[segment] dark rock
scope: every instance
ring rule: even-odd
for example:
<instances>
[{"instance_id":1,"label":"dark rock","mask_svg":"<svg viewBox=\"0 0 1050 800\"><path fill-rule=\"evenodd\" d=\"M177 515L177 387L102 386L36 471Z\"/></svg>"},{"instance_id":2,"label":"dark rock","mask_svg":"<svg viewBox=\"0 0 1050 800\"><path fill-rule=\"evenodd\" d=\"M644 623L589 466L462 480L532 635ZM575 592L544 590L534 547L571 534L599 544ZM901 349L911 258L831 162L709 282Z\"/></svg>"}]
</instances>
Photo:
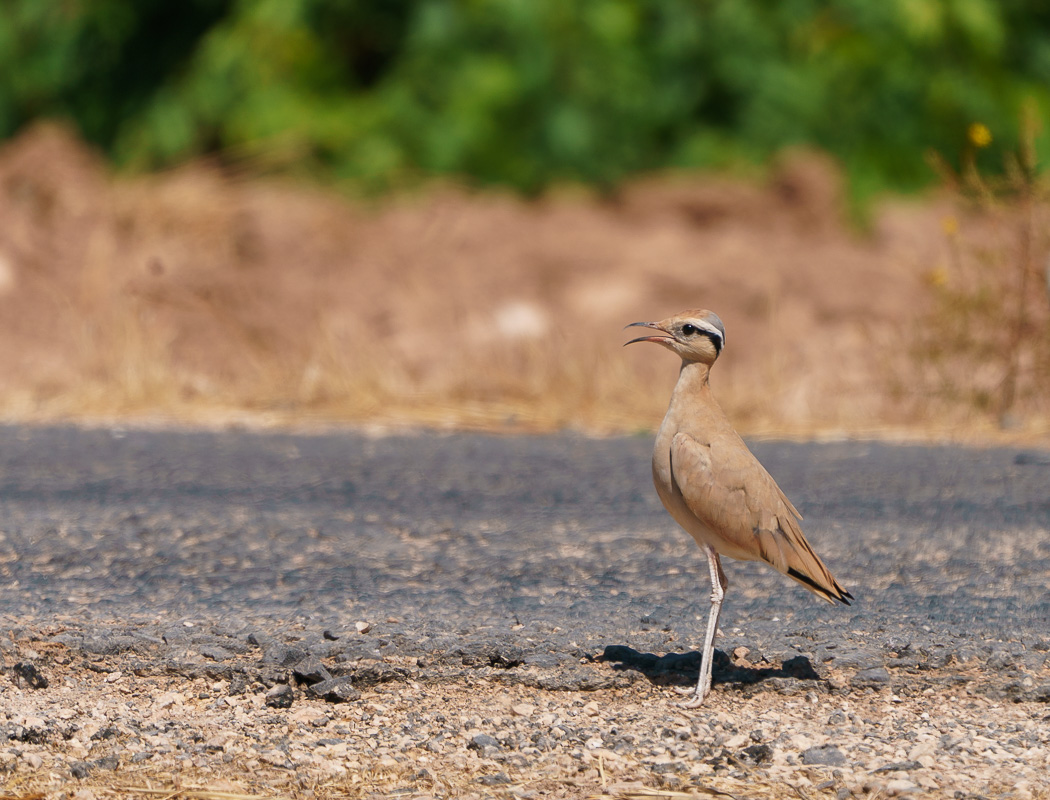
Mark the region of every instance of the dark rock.
<instances>
[{"instance_id":1,"label":"dark rock","mask_svg":"<svg viewBox=\"0 0 1050 800\"><path fill-rule=\"evenodd\" d=\"M993 671L1002 671L1010 667L1019 666L1023 663L1023 652L1015 651L1008 648L998 648L991 653L986 662L987 668Z\"/></svg>"},{"instance_id":2,"label":"dark rock","mask_svg":"<svg viewBox=\"0 0 1050 800\"><path fill-rule=\"evenodd\" d=\"M264 701L266 706L274 708L290 708L294 699L294 691L290 685L286 684L277 684L266 693Z\"/></svg>"},{"instance_id":3,"label":"dark rock","mask_svg":"<svg viewBox=\"0 0 1050 800\"><path fill-rule=\"evenodd\" d=\"M16 681L24 681L33 689L40 689L48 687L48 680L31 661L22 661L15 664L12 668Z\"/></svg>"},{"instance_id":4,"label":"dark rock","mask_svg":"<svg viewBox=\"0 0 1050 800\"><path fill-rule=\"evenodd\" d=\"M130 651L144 653L149 651L150 647L148 643L137 637L118 635L105 635L85 638L80 644L80 648L83 652L98 655L114 655Z\"/></svg>"},{"instance_id":5,"label":"dark rock","mask_svg":"<svg viewBox=\"0 0 1050 800\"><path fill-rule=\"evenodd\" d=\"M1017 703L1024 702L1033 702L1050 703L1050 683L1045 683L1038 686L1031 687L1025 686L1024 681L1015 681L1006 685L1000 694L1004 697L1009 699Z\"/></svg>"},{"instance_id":6,"label":"dark rock","mask_svg":"<svg viewBox=\"0 0 1050 800\"><path fill-rule=\"evenodd\" d=\"M345 640L334 646L330 652L334 654L336 661L343 663L364 660L377 660L382 658L374 642L365 640Z\"/></svg>"},{"instance_id":7,"label":"dark rock","mask_svg":"<svg viewBox=\"0 0 1050 800\"><path fill-rule=\"evenodd\" d=\"M203 646L207 645L220 647L233 653L240 655L250 652L251 647L235 636L227 635L217 635L213 633L198 633L194 634L189 637L190 642L198 646Z\"/></svg>"},{"instance_id":8,"label":"dark rock","mask_svg":"<svg viewBox=\"0 0 1050 800\"><path fill-rule=\"evenodd\" d=\"M335 670L339 676L351 678L355 686L362 687L368 687L387 682L405 680L408 676L408 671L403 668L398 668L376 661L371 661L367 663L362 663L352 668L342 668Z\"/></svg>"},{"instance_id":9,"label":"dark rock","mask_svg":"<svg viewBox=\"0 0 1050 800\"><path fill-rule=\"evenodd\" d=\"M265 648L262 660L264 664L274 664L284 667L291 667L302 661L309 655L306 650L298 647L290 646L279 643L270 643Z\"/></svg>"},{"instance_id":10,"label":"dark rock","mask_svg":"<svg viewBox=\"0 0 1050 800\"><path fill-rule=\"evenodd\" d=\"M535 667L552 669L557 667L562 663L558 656L554 654L544 653L534 653L526 656L525 661L525 665Z\"/></svg>"},{"instance_id":11,"label":"dark rock","mask_svg":"<svg viewBox=\"0 0 1050 800\"><path fill-rule=\"evenodd\" d=\"M228 694L232 696L242 694L247 690L247 679L242 674L233 674L230 679Z\"/></svg>"},{"instance_id":12,"label":"dark rock","mask_svg":"<svg viewBox=\"0 0 1050 800\"><path fill-rule=\"evenodd\" d=\"M493 643L481 643L474 645L456 647L453 653L460 656L462 665L470 667L495 667L503 669L509 669L522 665L525 660L525 652L519 647L512 645L497 642Z\"/></svg>"},{"instance_id":13,"label":"dark rock","mask_svg":"<svg viewBox=\"0 0 1050 800\"><path fill-rule=\"evenodd\" d=\"M289 683L290 676L287 670L276 667L264 666L254 672L251 677L268 689L277 684Z\"/></svg>"},{"instance_id":14,"label":"dark rock","mask_svg":"<svg viewBox=\"0 0 1050 800\"><path fill-rule=\"evenodd\" d=\"M1032 689L1026 699L1037 702L1050 703L1050 683L1045 683Z\"/></svg>"},{"instance_id":15,"label":"dark rock","mask_svg":"<svg viewBox=\"0 0 1050 800\"><path fill-rule=\"evenodd\" d=\"M498 750L500 746L498 740L487 734L476 734L467 745L468 749L482 752L487 748L491 747Z\"/></svg>"},{"instance_id":16,"label":"dark rock","mask_svg":"<svg viewBox=\"0 0 1050 800\"><path fill-rule=\"evenodd\" d=\"M665 762L652 765L650 768L652 772L659 774L669 774L679 772L682 766L671 762Z\"/></svg>"},{"instance_id":17,"label":"dark rock","mask_svg":"<svg viewBox=\"0 0 1050 800\"><path fill-rule=\"evenodd\" d=\"M200 646L199 651L203 656L214 661L224 661L233 658L235 654L224 647L217 645L212 644Z\"/></svg>"},{"instance_id":18,"label":"dark rock","mask_svg":"<svg viewBox=\"0 0 1050 800\"><path fill-rule=\"evenodd\" d=\"M332 679L331 673L323 666L320 660L312 656L308 656L293 666L292 674L298 682L310 685Z\"/></svg>"},{"instance_id":19,"label":"dark rock","mask_svg":"<svg viewBox=\"0 0 1050 800\"><path fill-rule=\"evenodd\" d=\"M95 761L91 762L91 767L106 770L114 770L118 768L119 764L119 758L115 755L109 755Z\"/></svg>"},{"instance_id":20,"label":"dark rock","mask_svg":"<svg viewBox=\"0 0 1050 800\"><path fill-rule=\"evenodd\" d=\"M50 641L56 644L60 644L71 650L80 651L83 645L84 637L70 632L64 632L50 637Z\"/></svg>"},{"instance_id":21,"label":"dark rock","mask_svg":"<svg viewBox=\"0 0 1050 800\"><path fill-rule=\"evenodd\" d=\"M22 742L33 744L43 744L47 739L47 730L39 727L27 727L20 725L6 726L3 730L7 738Z\"/></svg>"},{"instance_id":22,"label":"dark rock","mask_svg":"<svg viewBox=\"0 0 1050 800\"><path fill-rule=\"evenodd\" d=\"M868 669L880 666L886 661L884 655L873 648L851 646L843 644L838 648L827 653L836 667L851 669Z\"/></svg>"},{"instance_id":23,"label":"dark rock","mask_svg":"<svg viewBox=\"0 0 1050 800\"><path fill-rule=\"evenodd\" d=\"M352 678L345 676L327 679L310 685L307 690L310 694L332 703L350 702L358 700L361 696L360 690L355 687Z\"/></svg>"},{"instance_id":24,"label":"dark rock","mask_svg":"<svg viewBox=\"0 0 1050 800\"><path fill-rule=\"evenodd\" d=\"M544 752L548 752L554 749L556 745L555 740L548 736L541 734L535 734L532 740L535 747Z\"/></svg>"},{"instance_id":25,"label":"dark rock","mask_svg":"<svg viewBox=\"0 0 1050 800\"><path fill-rule=\"evenodd\" d=\"M802 752L801 756L803 765L844 766L847 762L846 757L838 747L834 745L823 745L809 748Z\"/></svg>"},{"instance_id":26,"label":"dark rock","mask_svg":"<svg viewBox=\"0 0 1050 800\"><path fill-rule=\"evenodd\" d=\"M771 746L767 744L756 744L744 748L741 752L741 756L746 760L755 764L761 764L770 761L773 756L773 750Z\"/></svg>"},{"instance_id":27,"label":"dark rock","mask_svg":"<svg viewBox=\"0 0 1050 800\"><path fill-rule=\"evenodd\" d=\"M481 776L477 782L486 786L495 786L508 785L512 783L511 779L503 772L499 772L494 774Z\"/></svg>"},{"instance_id":28,"label":"dark rock","mask_svg":"<svg viewBox=\"0 0 1050 800\"><path fill-rule=\"evenodd\" d=\"M638 679L637 673L629 673L605 675L580 668L565 668L551 674L542 674L538 676L524 676L519 681L522 685L534 687L547 691L593 691L625 687Z\"/></svg>"},{"instance_id":29,"label":"dark rock","mask_svg":"<svg viewBox=\"0 0 1050 800\"><path fill-rule=\"evenodd\" d=\"M901 635L892 635L887 637L884 643L885 648L898 654L898 657L905 652L911 649L911 639Z\"/></svg>"},{"instance_id":30,"label":"dark rock","mask_svg":"<svg viewBox=\"0 0 1050 800\"><path fill-rule=\"evenodd\" d=\"M72 777L79 779L87 778L91 770L91 765L82 761L72 762L70 769Z\"/></svg>"},{"instance_id":31,"label":"dark rock","mask_svg":"<svg viewBox=\"0 0 1050 800\"><path fill-rule=\"evenodd\" d=\"M858 671L853 678L851 683L856 688L864 688L868 687L881 688L888 686L890 682L891 677L888 671L885 667L877 667Z\"/></svg>"},{"instance_id":32,"label":"dark rock","mask_svg":"<svg viewBox=\"0 0 1050 800\"><path fill-rule=\"evenodd\" d=\"M329 629L325 629L322 634L324 639L331 641L336 641L340 639L340 637Z\"/></svg>"}]
</instances>

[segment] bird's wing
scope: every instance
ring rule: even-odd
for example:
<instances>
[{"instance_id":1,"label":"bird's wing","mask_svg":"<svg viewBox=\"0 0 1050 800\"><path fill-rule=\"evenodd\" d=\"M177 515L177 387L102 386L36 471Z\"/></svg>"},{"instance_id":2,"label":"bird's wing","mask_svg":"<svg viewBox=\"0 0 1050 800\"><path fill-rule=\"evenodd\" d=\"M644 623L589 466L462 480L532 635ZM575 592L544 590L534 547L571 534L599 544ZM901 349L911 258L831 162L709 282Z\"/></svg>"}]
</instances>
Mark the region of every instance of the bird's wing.
<instances>
[{"instance_id":1,"label":"bird's wing","mask_svg":"<svg viewBox=\"0 0 1050 800\"><path fill-rule=\"evenodd\" d=\"M671 467L673 479L691 512L711 531L725 540L730 550L747 553L764 561L826 599L847 602L852 597L835 579L808 543L799 524L801 516L768 473L738 437L718 437L706 444L685 433L678 432L671 442Z\"/></svg>"}]
</instances>

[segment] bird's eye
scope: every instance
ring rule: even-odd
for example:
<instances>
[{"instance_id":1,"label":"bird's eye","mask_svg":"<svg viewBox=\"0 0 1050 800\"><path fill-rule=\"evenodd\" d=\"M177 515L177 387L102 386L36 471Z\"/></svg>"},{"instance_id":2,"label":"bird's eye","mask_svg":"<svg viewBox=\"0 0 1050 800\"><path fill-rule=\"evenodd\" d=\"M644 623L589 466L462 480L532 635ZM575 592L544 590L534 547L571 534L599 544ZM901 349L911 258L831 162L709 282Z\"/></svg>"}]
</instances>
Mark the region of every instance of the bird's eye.
<instances>
[{"instance_id":1,"label":"bird's eye","mask_svg":"<svg viewBox=\"0 0 1050 800\"><path fill-rule=\"evenodd\" d=\"M688 323L682 326L682 333L687 336L691 336L698 332L698 327Z\"/></svg>"}]
</instances>

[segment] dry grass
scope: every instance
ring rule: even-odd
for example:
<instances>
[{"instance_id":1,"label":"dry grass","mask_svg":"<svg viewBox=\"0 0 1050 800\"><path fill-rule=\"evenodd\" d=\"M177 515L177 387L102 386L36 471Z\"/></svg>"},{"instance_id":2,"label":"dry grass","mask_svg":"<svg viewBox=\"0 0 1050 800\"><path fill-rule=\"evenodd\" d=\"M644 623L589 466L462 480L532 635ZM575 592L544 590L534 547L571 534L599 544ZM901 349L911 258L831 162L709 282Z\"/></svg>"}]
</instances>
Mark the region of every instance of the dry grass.
<instances>
[{"instance_id":1,"label":"dry grass","mask_svg":"<svg viewBox=\"0 0 1050 800\"><path fill-rule=\"evenodd\" d=\"M1006 428L1017 424L1019 414L1050 415L1050 183L1036 171L1034 140L1037 132L1032 119L1025 126L1021 144L1002 179L988 179L977 169L976 145L971 144L959 175L939 164L956 211L943 219L948 257L929 272L927 278L933 299L932 308L918 334L913 353L925 391L948 404L996 416Z\"/></svg>"},{"instance_id":2,"label":"dry grass","mask_svg":"<svg viewBox=\"0 0 1050 800\"><path fill-rule=\"evenodd\" d=\"M380 797L410 800L439 797L514 797L530 789L550 798L601 800L669 800L724 797L739 800L777 800L790 796L804 800L836 797L833 789L802 788L753 776L746 780L724 777L708 785L695 785L686 790L647 785L640 780L612 779L597 768L585 776L538 779L534 777L482 789L477 782L479 774L469 770L435 776L422 782L413 777L414 769L380 770L363 770L350 778L321 782L299 780L291 773L259 779L231 769L229 778L204 780L152 769L138 770L126 768L116 777L83 779L65 786L66 791L72 798L160 798L164 800L297 800L302 797L323 800L361 800ZM52 796L57 786L52 778L24 776L3 786L0 800L42 800ZM878 790L858 795L863 800L879 800L885 795Z\"/></svg>"},{"instance_id":3,"label":"dry grass","mask_svg":"<svg viewBox=\"0 0 1050 800\"><path fill-rule=\"evenodd\" d=\"M400 798L404 800L429 800L436 797L467 798L497 797L512 798L531 791L554 800L709 800L714 797L735 800L825 800L836 797L840 783L826 787L802 786L750 776L744 779L726 777L684 789L648 785L641 780L612 779L597 769L585 776L523 780L481 789L473 772L465 771L437 776L422 783L412 777L413 770L365 770L350 779L323 782L301 781L288 772L283 778L251 779L248 775L231 772L231 777L220 780L197 780L152 769L137 771L129 768L119 778L97 779L89 778L65 787L70 798L159 798L163 800L335 800L363 800L367 798ZM41 800L54 796L56 785L52 780L23 777L4 785L0 800ZM867 790L858 788L850 795L858 800L883 800L889 796L880 787ZM1001 789L1007 793L1011 786L1004 782Z\"/></svg>"},{"instance_id":4,"label":"dry grass","mask_svg":"<svg viewBox=\"0 0 1050 800\"><path fill-rule=\"evenodd\" d=\"M966 317L958 308L929 328L930 274L983 258L963 232L979 240L989 221L971 214L959 238L945 240L940 221L954 209L951 198L883 206L869 235L859 235L840 222L838 179L833 167L811 154L791 157L767 185L667 178L629 185L613 200L569 194L534 202L443 187L369 208L319 190L232 177L200 165L148 178L111 179L93 154L58 128L30 130L0 151L0 416L13 421L83 420L280 425L359 423L533 431L569 428L613 432L649 430L661 419L676 368L671 355L643 346L622 350L624 324L698 306L713 307L727 323L729 344L715 376L717 394L735 421L750 433L979 436L996 431L996 410L971 391L943 391L938 375L982 374L979 353L965 349L935 364L928 356L932 341ZM1050 418L1040 383L1031 381L1044 367L1020 356L1015 437L1046 436ZM1032 240L1031 259L1045 257L1045 237ZM966 334L990 342L973 324Z\"/></svg>"}]
</instances>

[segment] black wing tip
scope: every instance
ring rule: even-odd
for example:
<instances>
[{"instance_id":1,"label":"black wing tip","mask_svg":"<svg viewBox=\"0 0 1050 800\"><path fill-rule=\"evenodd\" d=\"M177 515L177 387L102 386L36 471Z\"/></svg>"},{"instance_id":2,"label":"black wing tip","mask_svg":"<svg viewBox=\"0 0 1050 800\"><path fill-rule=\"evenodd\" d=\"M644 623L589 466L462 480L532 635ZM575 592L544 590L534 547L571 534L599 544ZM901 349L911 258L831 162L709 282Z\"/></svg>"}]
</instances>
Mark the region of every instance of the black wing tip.
<instances>
[{"instance_id":1,"label":"black wing tip","mask_svg":"<svg viewBox=\"0 0 1050 800\"><path fill-rule=\"evenodd\" d=\"M821 596L831 601L838 601L848 606L852 604L850 601L855 599L850 592L844 589L835 582L834 591L828 589L818 584L811 578L792 567L788 569L787 573L789 576L802 583Z\"/></svg>"}]
</instances>

